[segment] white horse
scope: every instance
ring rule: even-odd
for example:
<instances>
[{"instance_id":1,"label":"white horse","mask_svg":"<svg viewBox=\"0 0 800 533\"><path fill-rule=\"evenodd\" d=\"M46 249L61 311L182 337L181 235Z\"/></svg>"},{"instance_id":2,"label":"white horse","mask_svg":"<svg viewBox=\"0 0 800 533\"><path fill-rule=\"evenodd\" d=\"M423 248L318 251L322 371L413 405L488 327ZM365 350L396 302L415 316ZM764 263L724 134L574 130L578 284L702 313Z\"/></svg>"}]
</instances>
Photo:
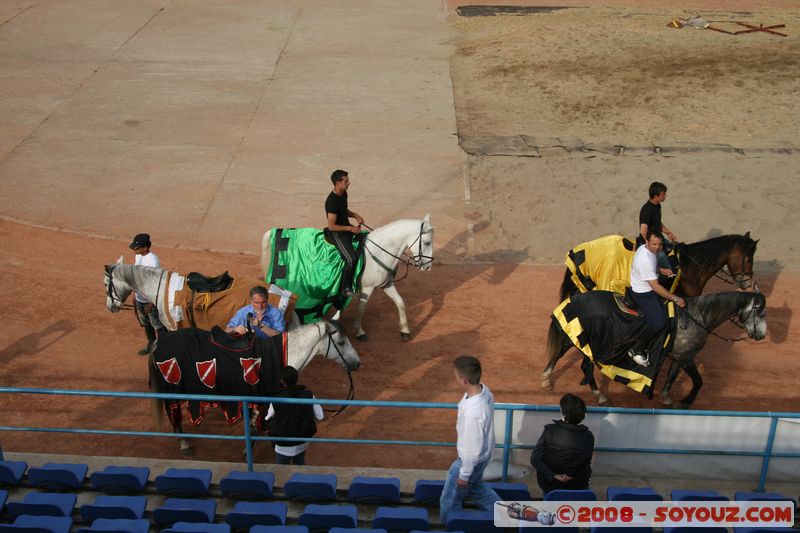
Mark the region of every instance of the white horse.
<instances>
[{"instance_id":1,"label":"white horse","mask_svg":"<svg viewBox=\"0 0 800 533\"><path fill-rule=\"evenodd\" d=\"M348 374L360 367L360 358L339 324L331 321L322 321L315 324L302 326L286 333L287 366L292 366L300 373L317 355L338 362ZM152 392L173 392L165 382L155 363L163 357L175 357L180 361L188 352L181 353L181 350L175 350L175 341L164 340L171 346L169 353L163 356L159 352L158 344L163 338L159 337L149 360L150 378L150 387ZM162 336L168 336L172 339L186 339L186 344L191 345L196 341L189 328L174 332L162 333ZM181 452L185 455L192 454L188 440L181 438L180 443ZM171 423L175 433L182 433L181 422L182 418L179 414ZM186 390L182 393L207 395L211 392L207 387L196 391ZM170 414L172 400L166 400L163 405L168 415ZM154 405L159 425L162 411ZM254 342L266 342L255 338ZM154 400L157 405L161 400Z\"/></svg>"},{"instance_id":2,"label":"white horse","mask_svg":"<svg viewBox=\"0 0 800 533\"><path fill-rule=\"evenodd\" d=\"M433 262L433 238L434 228L430 223L430 214L426 214L422 220L399 220L377 228L369 233L364 242L365 252L365 261L358 298L357 311L354 323L357 339L361 341L367 340L367 335L362 326L362 319L369 299L376 288L382 288L387 296L394 302L398 310L401 336L404 340L410 340L410 332L407 320L405 305L395 286L395 279L398 269L398 263L416 267L420 270L430 270ZM261 251L261 263L265 277L269 271L269 261L271 256L269 231L262 236ZM340 317L338 311L334 318Z\"/></svg>"}]
</instances>

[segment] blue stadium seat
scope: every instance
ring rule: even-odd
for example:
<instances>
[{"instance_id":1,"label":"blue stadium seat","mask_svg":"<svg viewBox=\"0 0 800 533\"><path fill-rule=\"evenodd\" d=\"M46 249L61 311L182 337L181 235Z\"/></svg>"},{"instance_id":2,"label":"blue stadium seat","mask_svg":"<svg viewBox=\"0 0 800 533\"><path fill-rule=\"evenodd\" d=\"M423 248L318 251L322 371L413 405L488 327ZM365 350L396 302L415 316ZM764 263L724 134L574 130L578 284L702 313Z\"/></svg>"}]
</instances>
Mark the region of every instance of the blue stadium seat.
<instances>
[{"instance_id":1,"label":"blue stadium seat","mask_svg":"<svg viewBox=\"0 0 800 533\"><path fill-rule=\"evenodd\" d=\"M491 488L500 496L502 500L530 501L532 498L527 484L523 483L499 482L491 482L484 484Z\"/></svg>"},{"instance_id":2,"label":"blue stadium seat","mask_svg":"<svg viewBox=\"0 0 800 533\"><path fill-rule=\"evenodd\" d=\"M712 490L689 490L673 489L670 493L670 499L674 501L729 501L729 498L720 494L716 491Z\"/></svg>"},{"instance_id":3,"label":"blue stadium seat","mask_svg":"<svg viewBox=\"0 0 800 533\"><path fill-rule=\"evenodd\" d=\"M388 533L386 529L381 529L359 528L348 528L334 527L329 530L328 533Z\"/></svg>"},{"instance_id":4,"label":"blue stadium seat","mask_svg":"<svg viewBox=\"0 0 800 533\"><path fill-rule=\"evenodd\" d=\"M156 491L169 496L180 498L202 497L209 495L209 489L212 473L210 469L168 468L165 473L156 477L155 482Z\"/></svg>"},{"instance_id":5,"label":"blue stadium seat","mask_svg":"<svg viewBox=\"0 0 800 533\"><path fill-rule=\"evenodd\" d=\"M788 501L797 505L798 502L793 499L778 492L736 492L734 495L734 501Z\"/></svg>"},{"instance_id":6,"label":"blue stadium seat","mask_svg":"<svg viewBox=\"0 0 800 533\"><path fill-rule=\"evenodd\" d=\"M334 527L354 528L357 527L357 508L353 505L328 505L308 504L299 518L299 524L307 527L311 530L320 529L328 529Z\"/></svg>"},{"instance_id":7,"label":"blue stadium seat","mask_svg":"<svg viewBox=\"0 0 800 533\"><path fill-rule=\"evenodd\" d=\"M591 489L577 490L564 490L559 489L548 492L544 496L544 501L597 501L597 496Z\"/></svg>"},{"instance_id":8,"label":"blue stadium seat","mask_svg":"<svg viewBox=\"0 0 800 533\"><path fill-rule=\"evenodd\" d=\"M177 522L193 522L210 523L214 521L214 517L216 510L216 501L205 499L193 499L167 498L163 506L156 509L153 512L154 521L159 528L173 524Z\"/></svg>"},{"instance_id":9,"label":"blue stadium seat","mask_svg":"<svg viewBox=\"0 0 800 533\"><path fill-rule=\"evenodd\" d=\"M231 533L231 528L228 524L214 523L177 522L170 527L170 528L162 530L161 533Z\"/></svg>"},{"instance_id":10,"label":"blue stadium seat","mask_svg":"<svg viewBox=\"0 0 800 533\"><path fill-rule=\"evenodd\" d=\"M446 527L447 531L462 531L465 533L485 533L495 531L502 531L502 528L494 528L494 511L458 510L448 512Z\"/></svg>"},{"instance_id":11,"label":"blue stadium seat","mask_svg":"<svg viewBox=\"0 0 800 533\"><path fill-rule=\"evenodd\" d=\"M0 461L0 486L15 486L20 484L23 476L28 466L26 462L22 461Z\"/></svg>"},{"instance_id":12,"label":"blue stadium seat","mask_svg":"<svg viewBox=\"0 0 800 533\"><path fill-rule=\"evenodd\" d=\"M107 533L148 533L150 525L149 521L145 519L116 519L100 518L92 522L91 527L79 529L77 533L101 532Z\"/></svg>"},{"instance_id":13,"label":"blue stadium seat","mask_svg":"<svg viewBox=\"0 0 800 533\"><path fill-rule=\"evenodd\" d=\"M250 533L309 533L309 529L305 526L254 526L250 531Z\"/></svg>"},{"instance_id":14,"label":"blue stadium seat","mask_svg":"<svg viewBox=\"0 0 800 533\"><path fill-rule=\"evenodd\" d=\"M234 499L271 499L273 496L274 481L275 477L272 472L258 472L234 471L220 481L220 490L223 496Z\"/></svg>"},{"instance_id":15,"label":"blue stadium seat","mask_svg":"<svg viewBox=\"0 0 800 533\"><path fill-rule=\"evenodd\" d=\"M421 530L428 530L429 524L428 509L412 507L380 507L376 510L372 525L373 528L382 528L388 530L399 530L406 531L414 529Z\"/></svg>"},{"instance_id":16,"label":"blue stadium seat","mask_svg":"<svg viewBox=\"0 0 800 533\"><path fill-rule=\"evenodd\" d=\"M83 484L89 466L85 464L61 463L47 463L40 467L31 467L28 471L28 479L32 484L38 488L57 491L64 490L79 490Z\"/></svg>"},{"instance_id":17,"label":"blue stadium seat","mask_svg":"<svg viewBox=\"0 0 800 533\"><path fill-rule=\"evenodd\" d=\"M414 496L414 502L424 505L438 505L445 482L444 480L418 480L415 485Z\"/></svg>"},{"instance_id":18,"label":"blue stadium seat","mask_svg":"<svg viewBox=\"0 0 800 533\"><path fill-rule=\"evenodd\" d=\"M4 510L6 501L8 497L8 491L4 490L0 490L0 514L2 514L3 510Z\"/></svg>"},{"instance_id":19,"label":"blue stadium seat","mask_svg":"<svg viewBox=\"0 0 800 533\"><path fill-rule=\"evenodd\" d=\"M237 502L232 510L227 515L225 520L231 527L234 531L244 529L248 529L256 525L285 525L287 516L288 508L286 503L282 502Z\"/></svg>"},{"instance_id":20,"label":"blue stadium seat","mask_svg":"<svg viewBox=\"0 0 800 533\"><path fill-rule=\"evenodd\" d=\"M650 487L642 487L638 488L630 487L608 487L607 492L607 497L608 501L663 501L663 499L655 490Z\"/></svg>"},{"instance_id":21,"label":"blue stadium seat","mask_svg":"<svg viewBox=\"0 0 800 533\"><path fill-rule=\"evenodd\" d=\"M32 515L20 515L16 519L13 524L4 524L0 525L0 532L17 533L69 533L73 521L70 516L54 516Z\"/></svg>"},{"instance_id":22,"label":"blue stadium seat","mask_svg":"<svg viewBox=\"0 0 800 533\"><path fill-rule=\"evenodd\" d=\"M140 519L144 516L144 513L147 502L146 496L121 496L99 495L92 503L86 504L80 508L80 513L83 520L90 523L100 518L113 519L127 519L131 520Z\"/></svg>"},{"instance_id":23,"label":"blue stadium seat","mask_svg":"<svg viewBox=\"0 0 800 533\"><path fill-rule=\"evenodd\" d=\"M23 515L50 516L71 516L73 510L77 499L74 493L63 494L55 493L49 493L29 492L24 496L22 501L8 502L7 507L9 515L13 518Z\"/></svg>"},{"instance_id":24,"label":"blue stadium seat","mask_svg":"<svg viewBox=\"0 0 800 533\"><path fill-rule=\"evenodd\" d=\"M140 492L144 491L149 477L150 471L149 467L138 467L116 466L110 465L105 467L102 471L92 473L90 477L91 483L93 489L113 494L123 494Z\"/></svg>"},{"instance_id":25,"label":"blue stadium seat","mask_svg":"<svg viewBox=\"0 0 800 533\"><path fill-rule=\"evenodd\" d=\"M319 474L321 475L309 474L293 473L284 486L284 491L289 499L293 500L314 502L327 501L336 501L337 476L333 474Z\"/></svg>"},{"instance_id":26,"label":"blue stadium seat","mask_svg":"<svg viewBox=\"0 0 800 533\"><path fill-rule=\"evenodd\" d=\"M351 502L370 504L390 504L399 503L400 499L400 483L399 478L393 477L369 477L355 476L349 487L348 498Z\"/></svg>"}]
</instances>

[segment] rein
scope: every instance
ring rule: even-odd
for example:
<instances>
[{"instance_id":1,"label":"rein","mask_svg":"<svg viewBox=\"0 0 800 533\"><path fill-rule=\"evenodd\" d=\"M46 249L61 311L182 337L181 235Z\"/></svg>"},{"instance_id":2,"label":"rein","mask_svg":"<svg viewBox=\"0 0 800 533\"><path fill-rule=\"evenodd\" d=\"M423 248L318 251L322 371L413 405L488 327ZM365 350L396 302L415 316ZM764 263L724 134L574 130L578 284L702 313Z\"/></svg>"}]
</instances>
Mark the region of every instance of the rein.
<instances>
[{"instance_id":1,"label":"rein","mask_svg":"<svg viewBox=\"0 0 800 533\"><path fill-rule=\"evenodd\" d=\"M394 254L383 247L368 237L365 240L372 244L391 257L404 264L405 268L405 272L401 278L396 278L398 268L391 269L381 261L367 248L365 243L365 248L375 262L390 274L390 280L395 283L403 280L407 277L410 266L420 267L423 265L422 260L429 260L432 264L434 257L423 255L422 248L422 242L421 238L424 232L424 222L420 224L420 231L416 238L407 248L410 249L418 242L418 253L415 255L410 254L405 248L400 256ZM361 224L371 231L375 230L366 224ZM387 282L384 286L388 286Z\"/></svg>"},{"instance_id":2,"label":"rein","mask_svg":"<svg viewBox=\"0 0 800 533\"><path fill-rule=\"evenodd\" d=\"M684 309L680 311L689 319L708 333L727 342L736 342L746 340L751 337L748 332L745 337L735 338L729 338L721 336L708 327L705 323L705 321L700 322L686 310ZM727 318L732 324L741 329L743 329L747 332L746 326L733 318L733 314L738 314L734 313ZM755 330L755 310L752 308L749 314L753 316L753 326Z\"/></svg>"},{"instance_id":3,"label":"rein","mask_svg":"<svg viewBox=\"0 0 800 533\"><path fill-rule=\"evenodd\" d=\"M753 276L753 272L748 273L744 271L746 257L744 253L741 256L741 263L739 272L735 274L731 273L729 269L726 272L727 265L723 265L723 267L713 273L713 277L719 279L728 284L739 286L739 284L742 280L747 281L751 281ZM705 265L701 263L694 257L684 250L683 254L692 262L702 269ZM719 271L725 271L730 278L720 275ZM682 253L678 250L679 255Z\"/></svg>"},{"instance_id":4,"label":"rein","mask_svg":"<svg viewBox=\"0 0 800 533\"><path fill-rule=\"evenodd\" d=\"M115 266L109 268L107 273L109 280L107 288L107 296L115 302L119 302L118 306L120 310L131 310L135 309L135 304L126 303L124 299L120 298L115 287L113 277L113 273ZM160 288L160 280L159 282L159 290Z\"/></svg>"},{"instance_id":5,"label":"rein","mask_svg":"<svg viewBox=\"0 0 800 533\"><path fill-rule=\"evenodd\" d=\"M341 351L333 340L333 334L327 331L327 326L324 333L328 338L328 346L326 349L326 354L332 345L336 351L339 358L343 364L343 368L350 368L343 356ZM351 373L350 371L345 370L349 381L349 390L345 401L353 400L355 396L355 391ZM329 409L323 408L323 411L328 412L333 412L333 414L327 418L329 420L341 414L350 405L343 405L338 409Z\"/></svg>"}]
</instances>

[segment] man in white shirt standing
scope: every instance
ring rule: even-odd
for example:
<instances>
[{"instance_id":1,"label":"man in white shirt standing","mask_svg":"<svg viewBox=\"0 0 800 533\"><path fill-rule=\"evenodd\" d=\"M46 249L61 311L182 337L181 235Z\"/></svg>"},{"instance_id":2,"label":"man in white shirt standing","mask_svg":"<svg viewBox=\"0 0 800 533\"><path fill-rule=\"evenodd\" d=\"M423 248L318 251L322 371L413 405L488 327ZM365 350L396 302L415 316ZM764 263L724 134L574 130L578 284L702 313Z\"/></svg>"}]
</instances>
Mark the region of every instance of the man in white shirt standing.
<instances>
[{"instance_id":1,"label":"man in white shirt standing","mask_svg":"<svg viewBox=\"0 0 800 533\"><path fill-rule=\"evenodd\" d=\"M445 526L449 511L461 509L465 498L469 497L485 510L493 511L494 503L501 500L495 491L482 483L483 473L490 460L495 444L493 423L494 413L494 401L490 389L480 381L482 372L480 362L475 357L463 355L453 361L456 382L465 393L458 405L457 432L457 447L458 457L451 465L440 500L440 521Z\"/></svg>"},{"instance_id":2,"label":"man in white shirt standing","mask_svg":"<svg viewBox=\"0 0 800 533\"><path fill-rule=\"evenodd\" d=\"M646 349L667 324L660 297L671 300L681 307L685 307L686 303L684 299L670 292L658 283L658 273L657 254L662 248L662 240L659 233L654 227L647 231L645 244L637 249L632 262L630 278L631 282L631 297L645 316L646 323L645 331L627 354L640 366L650 366L649 355Z\"/></svg>"},{"instance_id":3,"label":"man in white shirt standing","mask_svg":"<svg viewBox=\"0 0 800 533\"><path fill-rule=\"evenodd\" d=\"M164 328L159 319L158 310L153 302L149 302L145 297L138 292L135 292L135 307L138 319L145 331L147 339L147 345L136 353L139 355L145 355L149 354L153 347L157 337L157 333ZM160 264L158 256L150 250L151 242L149 234L143 233L135 236L129 247L136 253L134 265L141 266L160 268Z\"/></svg>"}]
</instances>

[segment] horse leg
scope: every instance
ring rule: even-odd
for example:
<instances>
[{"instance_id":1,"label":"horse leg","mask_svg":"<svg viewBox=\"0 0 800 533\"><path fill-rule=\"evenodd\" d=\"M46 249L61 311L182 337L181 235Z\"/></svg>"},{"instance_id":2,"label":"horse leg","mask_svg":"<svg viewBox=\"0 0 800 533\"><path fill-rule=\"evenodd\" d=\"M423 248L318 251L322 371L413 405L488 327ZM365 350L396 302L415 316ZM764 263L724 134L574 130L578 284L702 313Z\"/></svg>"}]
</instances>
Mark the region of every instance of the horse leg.
<instances>
[{"instance_id":1,"label":"horse leg","mask_svg":"<svg viewBox=\"0 0 800 533\"><path fill-rule=\"evenodd\" d=\"M399 294L394 284L392 284L384 288L384 291L395 304L398 310L399 316L399 322L402 340L409 341L411 338L410 331L408 325L406 313L405 304L402 298Z\"/></svg>"},{"instance_id":2,"label":"horse leg","mask_svg":"<svg viewBox=\"0 0 800 533\"><path fill-rule=\"evenodd\" d=\"M541 388L546 391L552 390L551 374L560 358L568 351L572 344L568 337L566 336L556 322L551 320L551 324L548 333L546 349L546 357L548 357L548 362L541 376Z\"/></svg>"},{"instance_id":3,"label":"horse leg","mask_svg":"<svg viewBox=\"0 0 800 533\"><path fill-rule=\"evenodd\" d=\"M685 364L684 369L691 378L693 385L692 389L688 395L679 402L678 406L683 409L688 409L695 399L703 383L703 380L693 360L690 360Z\"/></svg>"},{"instance_id":4,"label":"horse leg","mask_svg":"<svg viewBox=\"0 0 800 533\"><path fill-rule=\"evenodd\" d=\"M581 368L584 373L584 378L580 384L588 384L592 393L595 397L599 405L603 405L608 403L608 398L603 395L596 382L594 376L594 364L588 357L584 355L581 364Z\"/></svg>"},{"instance_id":5,"label":"horse leg","mask_svg":"<svg viewBox=\"0 0 800 533\"><path fill-rule=\"evenodd\" d=\"M664 387L662 391L662 404L666 407L670 407L674 404L670 394L671 388L682 366L675 360L671 359L670 367L668 373Z\"/></svg>"},{"instance_id":6,"label":"horse leg","mask_svg":"<svg viewBox=\"0 0 800 533\"><path fill-rule=\"evenodd\" d=\"M368 336L362 327L362 320L369 298L376 287L366 287L368 288L363 288L358 296L356 315L353 323L355 328L357 341L358 340L363 342L368 340Z\"/></svg>"}]
</instances>

